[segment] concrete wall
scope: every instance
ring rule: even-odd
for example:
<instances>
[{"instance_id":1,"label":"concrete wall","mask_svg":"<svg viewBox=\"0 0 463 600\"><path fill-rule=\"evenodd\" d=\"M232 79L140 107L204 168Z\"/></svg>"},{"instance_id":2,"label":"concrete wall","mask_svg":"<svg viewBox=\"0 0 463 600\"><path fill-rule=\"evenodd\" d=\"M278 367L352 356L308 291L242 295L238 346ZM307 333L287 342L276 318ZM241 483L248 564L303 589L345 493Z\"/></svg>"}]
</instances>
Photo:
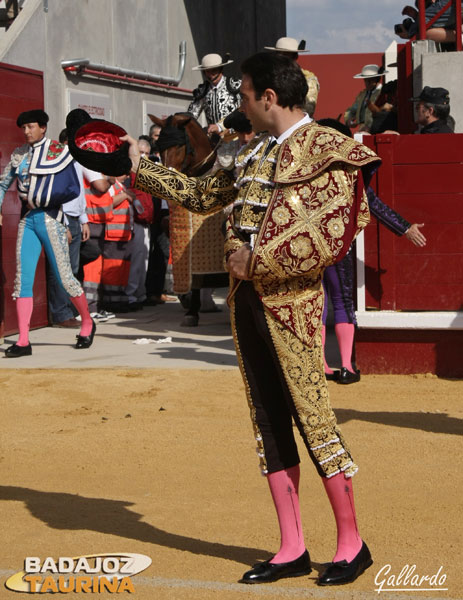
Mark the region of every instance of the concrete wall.
<instances>
[{"instance_id":1,"label":"concrete wall","mask_svg":"<svg viewBox=\"0 0 463 600\"><path fill-rule=\"evenodd\" d=\"M136 87L66 74L60 66L62 60L86 58L93 62L167 76L175 76L178 71L180 42L184 39L188 45L184 78L178 86L192 90L202 79L200 73L190 70L200 62L203 53L230 51L236 58L236 66L246 56L285 33L285 0L229 0L138 0L131 2L124 0L49 0L47 13L41 0L26 0L22 11L8 31L0 40L0 62L36 69L44 72L45 109L50 115L49 135L55 138L64 125L69 105L69 89L100 94L111 111L110 118L135 135L145 132L150 123L145 113L153 110L153 105L172 105L173 111L187 108L190 98L188 94L169 94L146 87Z\"/></svg>"},{"instance_id":2,"label":"concrete wall","mask_svg":"<svg viewBox=\"0 0 463 600\"><path fill-rule=\"evenodd\" d=\"M48 4L48 12L44 12L42 0L28 0L23 10L0 44L0 61L44 71L45 110L50 114L49 134L55 138L63 126L68 108L68 89L107 95L112 120L119 123L133 135L139 135L145 129L144 100L186 106L189 98L181 95L174 98L149 88L130 86L66 74L60 66L61 59L87 58L92 62L168 76L176 76L178 69L178 49L180 41L185 40L187 44L187 59L184 78L180 87L193 88L198 79L190 69L197 61L191 32L182 0L139 0L129 3L123 0L51 0ZM171 23L175 14L175 24Z\"/></svg>"},{"instance_id":3,"label":"concrete wall","mask_svg":"<svg viewBox=\"0 0 463 600\"><path fill-rule=\"evenodd\" d=\"M463 118L462 87L461 81L463 70L463 52L436 52L433 46L428 47L425 45L430 43L425 41L417 42L414 51L414 95L418 95L424 86L441 87L448 89L450 94L450 114L455 120L455 133L463 133Z\"/></svg>"},{"instance_id":4,"label":"concrete wall","mask_svg":"<svg viewBox=\"0 0 463 600\"><path fill-rule=\"evenodd\" d=\"M463 52L448 52L442 53L423 55L422 60L422 77L423 85L435 87L443 87L449 90L450 96L450 114L456 121L455 133L463 133L463 113L462 92Z\"/></svg>"}]
</instances>

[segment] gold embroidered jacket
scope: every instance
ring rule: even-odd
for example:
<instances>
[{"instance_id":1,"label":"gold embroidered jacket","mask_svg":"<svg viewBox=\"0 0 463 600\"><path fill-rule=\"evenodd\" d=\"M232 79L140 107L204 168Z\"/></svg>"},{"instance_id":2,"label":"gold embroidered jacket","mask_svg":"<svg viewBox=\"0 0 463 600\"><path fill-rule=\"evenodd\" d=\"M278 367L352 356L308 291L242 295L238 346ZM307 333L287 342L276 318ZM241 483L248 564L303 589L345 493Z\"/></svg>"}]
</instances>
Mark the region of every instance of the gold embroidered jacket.
<instances>
[{"instance_id":1,"label":"gold embroidered jacket","mask_svg":"<svg viewBox=\"0 0 463 600\"><path fill-rule=\"evenodd\" d=\"M323 305L322 277L324 268L340 260L347 252L353 240L369 221L369 211L360 168L380 161L378 157L367 147L335 131L312 122L297 129L278 149L275 162L274 181L254 247L249 275L266 309L280 322L305 344L312 345L316 333L320 330ZM247 198L254 198L253 186L262 193L262 184L259 177L251 177L244 186L240 180L249 174L241 172L235 184L233 174L223 171L201 178L191 178L142 157L136 179L136 187L152 194L175 202L194 212L210 214L236 201L242 216ZM239 234L232 213L228 221L225 251L227 256L245 243ZM255 156L256 164L265 164L263 158L266 147L259 135L244 151L252 152L261 144ZM235 280L232 284L230 299L239 282Z\"/></svg>"}]
</instances>

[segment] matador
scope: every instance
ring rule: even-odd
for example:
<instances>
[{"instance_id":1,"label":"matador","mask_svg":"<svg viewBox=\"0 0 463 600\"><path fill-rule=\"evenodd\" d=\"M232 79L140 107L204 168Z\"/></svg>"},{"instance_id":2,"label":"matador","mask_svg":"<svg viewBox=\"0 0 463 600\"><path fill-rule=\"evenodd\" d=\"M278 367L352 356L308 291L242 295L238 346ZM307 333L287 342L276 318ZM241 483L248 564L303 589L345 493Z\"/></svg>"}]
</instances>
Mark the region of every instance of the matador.
<instances>
[{"instance_id":1,"label":"matador","mask_svg":"<svg viewBox=\"0 0 463 600\"><path fill-rule=\"evenodd\" d=\"M273 53L258 53L242 63L241 109L259 134L239 153L234 173L221 170L212 175L194 178L139 157L136 142L128 137L136 187L201 214L210 214L232 204L232 211L227 223L225 258L231 281L229 302L233 335L239 363L245 386L261 469L268 482L280 525L281 547L271 559L254 565L239 581L249 584L262 583L311 573L311 562L302 531L298 492L300 462L293 431L293 421L322 480L333 510L338 530L337 549L331 563L318 579L318 585L337 585L353 581L372 564L371 555L357 528L352 489L352 476L357 472L357 466L330 406L322 358L321 325L324 298L321 282L325 267L341 259L347 252L354 238L370 219L364 188L364 178L380 159L367 147L331 129L317 125L301 110L307 91L307 83L298 65L288 57Z\"/></svg>"}]
</instances>

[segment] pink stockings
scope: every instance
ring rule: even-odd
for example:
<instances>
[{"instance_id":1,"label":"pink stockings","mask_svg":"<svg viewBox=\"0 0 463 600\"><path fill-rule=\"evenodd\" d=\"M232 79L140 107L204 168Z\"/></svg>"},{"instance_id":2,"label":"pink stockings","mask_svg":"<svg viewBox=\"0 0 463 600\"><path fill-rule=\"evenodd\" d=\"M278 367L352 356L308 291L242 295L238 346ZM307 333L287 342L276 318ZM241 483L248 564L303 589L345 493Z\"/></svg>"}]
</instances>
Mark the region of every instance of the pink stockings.
<instances>
[{"instance_id":1,"label":"pink stockings","mask_svg":"<svg viewBox=\"0 0 463 600\"><path fill-rule=\"evenodd\" d=\"M16 308L19 332L19 338L17 342L17 346L27 346L29 343L29 338L30 322L33 309L33 297L16 298Z\"/></svg>"},{"instance_id":2,"label":"pink stockings","mask_svg":"<svg viewBox=\"0 0 463 600\"><path fill-rule=\"evenodd\" d=\"M347 368L349 371L354 372L351 361L352 359L353 347L354 341L355 327L352 323L337 323L335 326L335 331L341 356L341 366ZM325 348L326 332L326 327L322 326L322 343L323 349ZM325 373L333 373L333 370L328 366L324 354L324 361Z\"/></svg>"},{"instance_id":3,"label":"pink stockings","mask_svg":"<svg viewBox=\"0 0 463 600\"><path fill-rule=\"evenodd\" d=\"M281 533L281 544L279 552L269 561L276 564L292 561L301 556L305 550L305 545L301 523L298 493L300 471L298 464L296 466L266 475L277 514ZM337 527L337 551L332 561L346 560L350 562L358 553L362 545L362 541L357 528L351 479L346 479L342 472L333 477L322 479L334 513Z\"/></svg>"},{"instance_id":4,"label":"pink stockings","mask_svg":"<svg viewBox=\"0 0 463 600\"><path fill-rule=\"evenodd\" d=\"M93 323L92 319L89 314L88 305L86 297L83 292L80 296L76 297L70 297L71 301L80 314L82 320L81 325L80 336L88 336L91 334Z\"/></svg>"},{"instance_id":5,"label":"pink stockings","mask_svg":"<svg viewBox=\"0 0 463 600\"><path fill-rule=\"evenodd\" d=\"M19 333L18 346L27 346L29 343L29 334L31 317L33 309L33 297L21 297L16 299L16 307ZM80 296L74 298L70 298L76 308L81 316L82 320L80 335L85 336L90 336L92 329L92 320L89 313L87 301L85 295L81 294Z\"/></svg>"},{"instance_id":6,"label":"pink stockings","mask_svg":"<svg viewBox=\"0 0 463 600\"><path fill-rule=\"evenodd\" d=\"M335 518L337 527L337 551L332 561L335 562L345 559L347 562L351 562L359 552L362 546L362 541L357 528L356 518L351 478L345 478L344 473L340 473L330 478L322 478L325 489L330 501Z\"/></svg>"},{"instance_id":7,"label":"pink stockings","mask_svg":"<svg viewBox=\"0 0 463 600\"><path fill-rule=\"evenodd\" d=\"M352 364L351 363L354 340L355 326L351 323L337 323L335 326L335 331L341 356L341 362L342 366L353 372Z\"/></svg>"},{"instance_id":8,"label":"pink stockings","mask_svg":"<svg viewBox=\"0 0 463 600\"><path fill-rule=\"evenodd\" d=\"M270 562L275 563L280 563L289 562L301 556L305 550L305 546L301 524L301 522L298 493L300 472L299 465L297 465L288 469L275 472L267 475L268 482L277 514L280 528L281 540L281 544L280 549Z\"/></svg>"}]
</instances>

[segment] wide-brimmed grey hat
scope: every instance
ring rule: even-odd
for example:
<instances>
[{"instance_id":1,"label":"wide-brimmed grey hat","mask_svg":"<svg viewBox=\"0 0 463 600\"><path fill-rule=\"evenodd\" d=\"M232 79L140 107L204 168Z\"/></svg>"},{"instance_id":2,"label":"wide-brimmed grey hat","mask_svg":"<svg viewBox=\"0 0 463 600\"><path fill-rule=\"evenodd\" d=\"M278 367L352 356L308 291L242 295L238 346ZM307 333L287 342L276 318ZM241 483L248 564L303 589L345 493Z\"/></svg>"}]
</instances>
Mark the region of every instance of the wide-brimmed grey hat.
<instances>
[{"instance_id":1,"label":"wide-brimmed grey hat","mask_svg":"<svg viewBox=\"0 0 463 600\"><path fill-rule=\"evenodd\" d=\"M364 79L367 78L380 77L389 71L386 70L382 70L378 65L374 64L368 64L363 67L361 72L353 76L353 78L360 78Z\"/></svg>"},{"instance_id":2,"label":"wide-brimmed grey hat","mask_svg":"<svg viewBox=\"0 0 463 600\"><path fill-rule=\"evenodd\" d=\"M277 40L275 47L265 47L265 49L279 52L296 53L300 54L303 53L307 53L310 51L305 49L305 40L298 42L296 39L288 37L282 37Z\"/></svg>"},{"instance_id":3,"label":"wide-brimmed grey hat","mask_svg":"<svg viewBox=\"0 0 463 600\"><path fill-rule=\"evenodd\" d=\"M225 63L222 58L219 54L213 54L208 54L203 57L200 65L193 67L192 70L206 70L218 68L223 67L232 63L233 63L233 60L227 60Z\"/></svg>"}]
</instances>

